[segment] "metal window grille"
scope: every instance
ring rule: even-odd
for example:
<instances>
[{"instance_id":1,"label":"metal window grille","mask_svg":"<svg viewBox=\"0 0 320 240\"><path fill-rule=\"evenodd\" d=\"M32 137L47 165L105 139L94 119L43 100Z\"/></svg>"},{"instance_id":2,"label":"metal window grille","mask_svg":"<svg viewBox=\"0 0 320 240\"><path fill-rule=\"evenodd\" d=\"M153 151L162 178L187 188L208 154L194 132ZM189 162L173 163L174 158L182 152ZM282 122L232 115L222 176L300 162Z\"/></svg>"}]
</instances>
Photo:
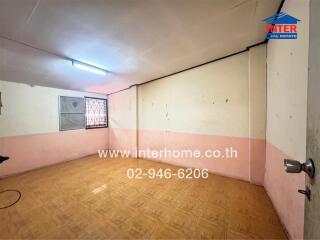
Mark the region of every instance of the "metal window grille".
<instances>
[{"instance_id":1,"label":"metal window grille","mask_svg":"<svg viewBox=\"0 0 320 240\"><path fill-rule=\"evenodd\" d=\"M107 127L107 100L105 99L93 98L87 97L85 98L86 106L86 128L96 128Z\"/></svg>"}]
</instances>

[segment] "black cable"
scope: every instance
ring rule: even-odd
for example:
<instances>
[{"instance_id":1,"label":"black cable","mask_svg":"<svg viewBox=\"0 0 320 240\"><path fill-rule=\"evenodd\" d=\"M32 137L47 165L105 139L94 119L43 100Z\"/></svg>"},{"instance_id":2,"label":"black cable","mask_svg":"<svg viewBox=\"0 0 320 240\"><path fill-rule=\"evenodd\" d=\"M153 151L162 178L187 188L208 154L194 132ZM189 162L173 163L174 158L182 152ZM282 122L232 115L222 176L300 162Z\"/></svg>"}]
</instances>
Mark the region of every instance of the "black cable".
<instances>
[{"instance_id":1,"label":"black cable","mask_svg":"<svg viewBox=\"0 0 320 240\"><path fill-rule=\"evenodd\" d=\"M2 207L0 207L0 211L1 209L5 209L8 208L16 204L20 199L22 195L20 191L18 190L13 189L9 189L7 190L1 191L0 194L7 192L14 192L18 193L19 196L18 196L17 200L10 204L6 206Z\"/></svg>"}]
</instances>

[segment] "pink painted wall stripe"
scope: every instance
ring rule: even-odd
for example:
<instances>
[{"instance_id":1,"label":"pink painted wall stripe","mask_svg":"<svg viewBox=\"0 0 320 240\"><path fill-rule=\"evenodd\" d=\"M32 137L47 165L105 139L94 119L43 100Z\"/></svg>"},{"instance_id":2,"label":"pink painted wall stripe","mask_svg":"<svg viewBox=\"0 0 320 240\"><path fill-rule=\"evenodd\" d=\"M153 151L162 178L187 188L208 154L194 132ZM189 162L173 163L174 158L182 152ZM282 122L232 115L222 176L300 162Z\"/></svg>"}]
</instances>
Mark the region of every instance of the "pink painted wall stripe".
<instances>
[{"instance_id":1,"label":"pink painted wall stripe","mask_svg":"<svg viewBox=\"0 0 320 240\"><path fill-rule=\"evenodd\" d=\"M50 165L69 160L75 159L92 154L96 154L99 149L106 149L108 145L108 128L102 129L78 130L58 132L43 134L29 135L6 137L0 137L0 154L10 156L10 160L2 164L0 170L0 177L2 177Z\"/></svg>"}]
</instances>

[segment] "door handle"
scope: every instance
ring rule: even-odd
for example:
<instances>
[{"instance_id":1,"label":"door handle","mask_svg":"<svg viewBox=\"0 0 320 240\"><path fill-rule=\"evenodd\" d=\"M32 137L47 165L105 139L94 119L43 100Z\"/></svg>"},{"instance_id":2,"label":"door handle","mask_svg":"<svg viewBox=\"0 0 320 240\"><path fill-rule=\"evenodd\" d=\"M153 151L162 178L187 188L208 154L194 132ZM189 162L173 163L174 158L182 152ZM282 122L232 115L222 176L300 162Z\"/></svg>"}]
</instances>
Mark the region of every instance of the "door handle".
<instances>
[{"instance_id":1,"label":"door handle","mask_svg":"<svg viewBox=\"0 0 320 240\"><path fill-rule=\"evenodd\" d=\"M284 161L285 171L288 173L299 173L302 171L306 172L310 178L313 178L315 173L315 166L313 161L311 158L306 161L306 162L302 164L298 161L289 159L284 159Z\"/></svg>"}]
</instances>

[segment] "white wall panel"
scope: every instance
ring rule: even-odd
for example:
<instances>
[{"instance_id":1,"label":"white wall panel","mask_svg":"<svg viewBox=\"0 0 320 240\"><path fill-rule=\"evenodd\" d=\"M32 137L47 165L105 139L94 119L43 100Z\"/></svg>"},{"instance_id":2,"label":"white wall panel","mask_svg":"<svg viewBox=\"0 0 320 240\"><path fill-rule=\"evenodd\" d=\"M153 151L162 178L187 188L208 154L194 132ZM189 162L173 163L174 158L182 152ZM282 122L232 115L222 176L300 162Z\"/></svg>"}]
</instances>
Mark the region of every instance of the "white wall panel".
<instances>
[{"instance_id":1,"label":"white wall panel","mask_svg":"<svg viewBox=\"0 0 320 240\"><path fill-rule=\"evenodd\" d=\"M138 90L139 98L139 128L149 130L171 131L228 136L248 137L249 127L249 94L248 51L240 54L196 68L153 82L139 86Z\"/></svg>"},{"instance_id":2,"label":"white wall panel","mask_svg":"<svg viewBox=\"0 0 320 240\"><path fill-rule=\"evenodd\" d=\"M35 134L44 133L55 132L59 131L58 97L59 96L65 96L82 97L86 96L93 97L106 98L106 95L74 91L51 88L36 86L32 87L29 85L4 81L0 81L0 91L2 95L2 102L3 106L1 115L0 116L0 136L11 136Z\"/></svg>"}]
</instances>

